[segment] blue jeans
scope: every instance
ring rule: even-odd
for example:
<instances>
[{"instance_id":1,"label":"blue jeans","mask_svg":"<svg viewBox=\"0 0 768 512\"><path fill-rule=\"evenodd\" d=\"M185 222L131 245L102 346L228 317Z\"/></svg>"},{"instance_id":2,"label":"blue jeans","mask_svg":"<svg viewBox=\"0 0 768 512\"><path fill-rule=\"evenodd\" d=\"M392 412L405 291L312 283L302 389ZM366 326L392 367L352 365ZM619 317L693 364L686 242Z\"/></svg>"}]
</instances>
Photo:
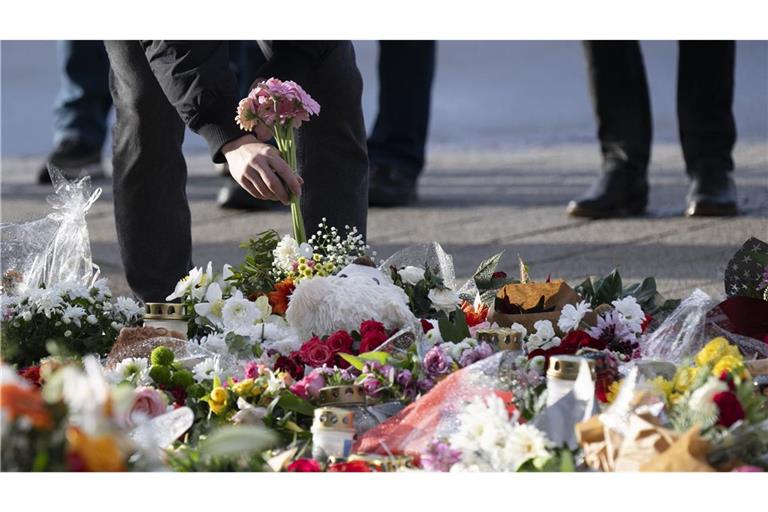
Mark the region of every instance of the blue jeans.
<instances>
[{"instance_id":1,"label":"blue jeans","mask_svg":"<svg viewBox=\"0 0 768 512\"><path fill-rule=\"evenodd\" d=\"M102 40L94 41L58 41L58 48L61 77L61 86L54 105L54 144L57 145L65 139L80 139L93 146L100 149L103 145L107 132L107 119L112 103L108 80L109 74L109 62Z\"/></svg>"}]
</instances>

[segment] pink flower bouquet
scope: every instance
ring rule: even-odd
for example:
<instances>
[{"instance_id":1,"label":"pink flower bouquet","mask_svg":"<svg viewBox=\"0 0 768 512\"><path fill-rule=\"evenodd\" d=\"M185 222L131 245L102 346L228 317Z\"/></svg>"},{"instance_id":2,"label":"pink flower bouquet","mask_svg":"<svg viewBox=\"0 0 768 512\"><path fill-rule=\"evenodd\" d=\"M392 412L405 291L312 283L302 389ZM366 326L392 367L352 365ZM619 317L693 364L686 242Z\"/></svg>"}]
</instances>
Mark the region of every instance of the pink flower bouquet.
<instances>
[{"instance_id":1,"label":"pink flower bouquet","mask_svg":"<svg viewBox=\"0 0 768 512\"><path fill-rule=\"evenodd\" d=\"M299 128L303 122L309 121L310 116L319 114L320 106L301 86L292 81L283 81L273 78L260 83L239 103L235 120L243 130L254 132L259 139L264 140L274 137L282 158L297 172L297 161L294 130ZM298 197L291 193L291 208L294 238L300 243L306 242L306 235Z\"/></svg>"}]
</instances>

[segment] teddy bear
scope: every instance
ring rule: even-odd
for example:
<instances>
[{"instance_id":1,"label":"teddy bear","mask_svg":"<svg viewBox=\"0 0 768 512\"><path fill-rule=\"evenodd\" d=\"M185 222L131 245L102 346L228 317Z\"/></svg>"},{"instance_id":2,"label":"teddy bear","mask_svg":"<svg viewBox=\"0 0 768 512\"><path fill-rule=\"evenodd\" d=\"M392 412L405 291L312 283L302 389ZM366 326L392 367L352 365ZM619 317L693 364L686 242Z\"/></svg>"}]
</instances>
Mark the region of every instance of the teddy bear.
<instances>
[{"instance_id":1,"label":"teddy bear","mask_svg":"<svg viewBox=\"0 0 768 512\"><path fill-rule=\"evenodd\" d=\"M339 330L353 331L358 330L361 323L367 320L374 320L382 322L389 333L402 329L409 329L419 333L421 328L418 320L410 310L408 297L402 289L392 283L391 279L379 270L364 263L351 263L335 275L326 277L316 277L300 281L291 295L286 318L302 339L306 340L314 336L327 336Z\"/></svg>"}]
</instances>

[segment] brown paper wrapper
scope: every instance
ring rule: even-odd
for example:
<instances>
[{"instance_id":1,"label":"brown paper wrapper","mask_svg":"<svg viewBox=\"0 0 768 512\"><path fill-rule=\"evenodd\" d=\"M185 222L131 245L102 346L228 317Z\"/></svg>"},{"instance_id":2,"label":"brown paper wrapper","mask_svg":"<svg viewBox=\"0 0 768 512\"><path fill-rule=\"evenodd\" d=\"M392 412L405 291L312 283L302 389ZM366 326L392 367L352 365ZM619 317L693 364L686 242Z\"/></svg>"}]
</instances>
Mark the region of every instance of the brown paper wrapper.
<instances>
[{"instance_id":1,"label":"brown paper wrapper","mask_svg":"<svg viewBox=\"0 0 768 512\"><path fill-rule=\"evenodd\" d=\"M700 437L698 427L693 427L683 435L666 450L640 466L640 471L647 472L714 472L714 468L706 462L706 456L709 451L709 443L704 439Z\"/></svg>"},{"instance_id":2,"label":"brown paper wrapper","mask_svg":"<svg viewBox=\"0 0 768 512\"><path fill-rule=\"evenodd\" d=\"M185 335L176 331L154 327L144 326L142 327L126 327L122 328L106 360L105 367L111 368L124 359L130 357L150 357L152 350L158 346L165 346L177 353L186 345Z\"/></svg>"}]
</instances>

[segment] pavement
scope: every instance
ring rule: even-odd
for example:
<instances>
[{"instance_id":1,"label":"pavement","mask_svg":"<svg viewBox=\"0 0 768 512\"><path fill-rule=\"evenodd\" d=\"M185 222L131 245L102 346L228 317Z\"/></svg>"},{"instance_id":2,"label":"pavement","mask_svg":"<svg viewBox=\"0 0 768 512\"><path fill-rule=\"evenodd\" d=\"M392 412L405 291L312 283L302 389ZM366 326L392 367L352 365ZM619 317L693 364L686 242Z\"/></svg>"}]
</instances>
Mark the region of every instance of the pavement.
<instances>
[{"instance_id":1,"label":"pavement","mask_svg":"<svg viewBox=\"0 0 768 512\"><path fill-rule=\"evenodd\" d=\"M579 45L574 42L453 42L440 43L427 167L419 185L420 203L406 208L369 210L369 242L382 258L409 244L437 240L453 255L457 276L467 278L483 258L504 250L502 265L514 273L518 254L529 264L533 278L562 277L577 285L586 275L604 274L617 267L627 282L656 275L661 292L671 297L684 297L697 287L717 296L723 294L723 271L731 255L751 235L768 241L768 42L739 43L735 113L740 136L734 154L741 217L725 219L687 219L682 217L687 183L674 120L674 42L643 43L654 105L655 127L649 214L642 218L591 221L572 219L563 214L567 201L582 193L597 173L599 162ZM0 192L2 222L28 220L46 215L49 188L31 183L49 145L47 114L56 88L55 53L51 42L2 42L2 151ZM220 210L214 200L221 182L201 149L203 144L191 137L186 149L190 172L188 192L192 209L194 262L237 263L243 256L238 244L265 229L290 230L289 210L249 213ZM105 191L87 216L94 259L117 293L129 293L122 270L115 235L110 182L97 183ZM375 42L357 42L359 65L367 83L364 101L368 126L375 111ZM467 80L466 62L477 61L475 97L481 108L475 109L466 95L456 102L457 81ZM505 108L492 108L503 100ZM504 57L510 66L498 65Z\"/></svg>"}]
</instances>

